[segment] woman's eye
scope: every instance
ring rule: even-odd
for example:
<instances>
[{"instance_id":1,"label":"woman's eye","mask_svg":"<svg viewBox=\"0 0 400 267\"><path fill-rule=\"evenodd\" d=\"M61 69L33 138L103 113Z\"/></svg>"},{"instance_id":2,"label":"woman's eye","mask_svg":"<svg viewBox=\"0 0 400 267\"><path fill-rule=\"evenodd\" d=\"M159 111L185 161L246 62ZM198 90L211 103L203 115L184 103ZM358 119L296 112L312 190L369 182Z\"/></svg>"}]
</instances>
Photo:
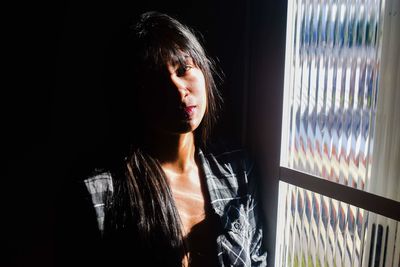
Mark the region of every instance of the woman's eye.
<instances>
[{"instance_id":1,"label":"woman's eye","mask_svg":"<svg viewBox=\"0 0 400 267\"><path fill-rule=\"evenodd\" d=\"M192 68L192 66L188 65L183 65L181 66L177 69L176 74L179 76L183 76L186 72Z\"/></svg>"}]
</instances>

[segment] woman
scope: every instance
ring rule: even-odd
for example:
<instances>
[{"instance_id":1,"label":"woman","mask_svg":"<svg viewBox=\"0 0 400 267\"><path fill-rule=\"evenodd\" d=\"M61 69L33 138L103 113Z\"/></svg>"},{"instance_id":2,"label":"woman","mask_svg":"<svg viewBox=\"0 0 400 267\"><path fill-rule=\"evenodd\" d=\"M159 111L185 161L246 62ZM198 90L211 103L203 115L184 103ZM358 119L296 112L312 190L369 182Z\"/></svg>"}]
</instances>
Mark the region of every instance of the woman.
<instances>
[{"instance_id":1,"label":"woman","mask_svg":"<svg viewBox=\"0 0 400 267\"><path fill-rule=\"evenodd\" d=\"M123 159L108 170L98 172L84 181L96 211L98 224L104 245L104 261L111 266L127 265L140 266L266 266L266 255L262 243L263 235L251 177L251 167L241 150L216 153L207 149L206 142L212 126L215 122L220 99L213 77L214 66L190 29L167 15L154 12L149 12L141 15L137 23L132 26L129 41L131 78L134 104L127 118L135 123L136 130L131 133L130 148Z\"/></svg>"}]
</instances>

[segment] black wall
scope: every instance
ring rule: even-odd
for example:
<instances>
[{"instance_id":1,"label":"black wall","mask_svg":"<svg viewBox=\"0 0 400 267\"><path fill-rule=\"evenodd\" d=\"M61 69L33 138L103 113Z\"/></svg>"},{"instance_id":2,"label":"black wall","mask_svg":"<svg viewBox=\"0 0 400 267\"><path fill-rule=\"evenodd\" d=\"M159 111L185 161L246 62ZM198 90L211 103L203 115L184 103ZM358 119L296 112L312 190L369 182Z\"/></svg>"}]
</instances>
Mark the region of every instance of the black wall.
<instances>
[{"instance_id":1,"label":"black wall","mask_svg":"<svg viewBox=\"0 0 400 267\"><path fill-rule=\"evenodd\" d=\"M105 91L112 90L112 86L119 86L116 73L121 63L118 59L119 39L122 29L126 28L133 16L148 10L158 10L174 16L203 35L203 42L210 55L217 60L219 66L225 74L225 83L220 87L226 103L222 117L216 131L228 138L235 140L240 140L242 117L241 95L243 91L244 79L244 51L245 3L241 1L173 1L144 1L147 3L118 3L101 1L92 4L68 3L64 9L64 21L60 28L59 50L57 54L57 80L53 96L52 119L53 131L52 136L64 137L54 141L66 151L65 160L69 160L71 156L87 158L90 153L105 141L110 133L109 103Z\"/></svg>"}]
</instances>

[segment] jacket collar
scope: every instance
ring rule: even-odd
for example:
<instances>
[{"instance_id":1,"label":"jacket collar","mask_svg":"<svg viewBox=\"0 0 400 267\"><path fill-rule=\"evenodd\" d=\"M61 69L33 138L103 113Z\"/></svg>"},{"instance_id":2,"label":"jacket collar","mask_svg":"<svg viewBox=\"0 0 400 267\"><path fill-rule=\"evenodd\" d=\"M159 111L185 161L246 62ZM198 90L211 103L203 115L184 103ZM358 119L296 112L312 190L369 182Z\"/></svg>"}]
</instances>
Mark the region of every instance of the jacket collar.
<instances>
[{"instance_id":1,"label":"jacket collar","mask_svg":"<svg viewBox=\"0 0 400 267\"><path fill-rule=\"evenodd\" d=\"M224 206L222 201L221 203L222 196L219 196L219 192L218 187L215 183L215 178L213 173L212 172L210 164L203 151L199 148L198 149L198 153L197 153L199 161L201 166L198 166L202 169L206 183L205 183L208 194L210 199L211 205L211 207L215 213L221 217L222 217L224 209Z\"/></svg>"}]
</instances>

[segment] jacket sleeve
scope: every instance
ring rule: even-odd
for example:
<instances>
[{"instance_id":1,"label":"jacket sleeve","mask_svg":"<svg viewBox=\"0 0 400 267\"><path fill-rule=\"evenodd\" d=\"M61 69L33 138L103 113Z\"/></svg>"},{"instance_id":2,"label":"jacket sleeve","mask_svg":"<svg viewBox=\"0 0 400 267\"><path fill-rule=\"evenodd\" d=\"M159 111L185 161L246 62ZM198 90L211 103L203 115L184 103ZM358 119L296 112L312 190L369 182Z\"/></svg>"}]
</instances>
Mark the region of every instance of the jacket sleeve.
<instances>
[{"instance_id":1,"label":"jacket sleeve","mask_svg":"<svg viewBox=\"0 0 400 267\"><path fill-rule=\"evenodd\" d=\"M57 226L57 239L55 255L55 266L59 267L76 266L100 266L97 264L98 256L102 254L99 251L100 233L98 230L95 212L94 208L89 196L86 191L85 185L80 181L69 181L63 188L63 195L58 203L60 212L59 219Z\"/></svg>"},{"instance_id":2,"label":"jacket sleeve","mask_svg":"<svg viewBox=\"0 0 400 267\"><path fill-rule=\"evenodd\" d=\"M252 225L252 231L250 234L251 242L250 246L250 250L251 266L267 266L267 252L265 247L264 236L264 225L265 227L264 213L261 202L259 198L260 194L259 193L260 186L257 184L261 182L260 181L259 172L257 168L255 163L247 161L247 175L248 181L249 203L249 215L250 225Z\"/></svg>"}]
</instances>

